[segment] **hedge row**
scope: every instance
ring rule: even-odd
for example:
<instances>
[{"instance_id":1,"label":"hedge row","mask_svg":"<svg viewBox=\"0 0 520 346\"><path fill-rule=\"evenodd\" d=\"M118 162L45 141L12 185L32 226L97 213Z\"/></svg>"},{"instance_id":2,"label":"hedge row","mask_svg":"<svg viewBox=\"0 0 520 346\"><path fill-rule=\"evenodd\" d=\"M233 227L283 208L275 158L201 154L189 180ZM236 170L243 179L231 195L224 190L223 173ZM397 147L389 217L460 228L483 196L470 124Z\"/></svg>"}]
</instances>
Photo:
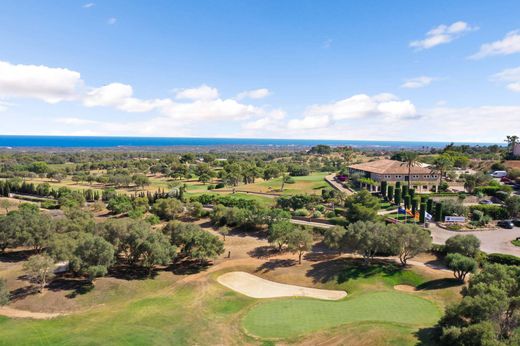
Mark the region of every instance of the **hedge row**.
<instances>
[{"instance_id":1,"label":"hedge row","mask_svg":"<svg viewBox=\"0 0 520 346\"><path fill-rule=\"evenodd\" d=\"M495 263L507 265L511 265L520 266L520 257L515 257L517 256L512 255L497 253L492 253L487 255L487 262L491 263Z\"/></svg>"},{"instance_id":2,"label":"hedge row","mask_svg":"<svg viewBox=\"0 0 520 346\"><path fill-rule=\"evenodd\" d=\"M471 213L475 210L481 211L482 212L486 215L494 219L504 219L509 217L508 213L506 209L499 205L473 205L469 207L469 209Z\"/></svg>"}]
</instances>

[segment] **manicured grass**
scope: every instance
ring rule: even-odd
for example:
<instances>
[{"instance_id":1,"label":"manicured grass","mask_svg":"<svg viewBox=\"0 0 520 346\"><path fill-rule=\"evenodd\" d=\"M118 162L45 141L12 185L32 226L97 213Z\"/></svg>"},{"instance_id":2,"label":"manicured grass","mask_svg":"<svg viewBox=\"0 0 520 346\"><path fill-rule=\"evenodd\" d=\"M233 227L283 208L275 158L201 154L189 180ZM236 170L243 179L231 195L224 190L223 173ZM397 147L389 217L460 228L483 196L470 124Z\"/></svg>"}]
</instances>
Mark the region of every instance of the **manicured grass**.
<instances>
[{"instance_id":1,"label":"manicured grass","mask_svg":"<svg viewBox=\"0 0 520 346\"><path fill-rule=\"evenodd\" d=\"M410 268L405 268L393 262L383 262L375 261L371 264L365 265L361 259L339 259L325 264L319 264L311 273L329 289L342 289L347 291L351 295L365 292L369 290L384 288L391 289L396 285L408 285L416 287L428 281L429 280ZM322 272L326 272L330 270L334 274L330 277L325 274L320 276ZM320 268L323 267L327 266L329 268Z\"/></svg>"},{"instance_id":2,"label":"manicured grass","mask_svg":"<svg viewBox=\"0 0 520 346\"><path fill-rule=\"evenodd\" d=\"M295 177L291 177L295 180L293 184L285 184L283 193L279 191L282 184L282 177L266 181L260 180L254 184L240 185L238 189L259 192L269 192L278 193L286 195L299 194L320 194L322 189L329 187L324 178L328 173L320 172L314 172L307 176Z\"/></svg>"},{"instance_id":3,"label":"manicured grass","mask_svg":"<svg viewBox=\"0 0 520 346\"><path fill-rule=\"evenodd\" d=\"M512 240L511 243L516 246L519 247L520 247L520 240Z\"/></svg>"},{"instance_id":4,"label":"manicured grass","mask_svg":"<svg viewBox=\"0 0 520 346\"><path fill-rule=\"evenodd\" d=\"M374 292L361 295L337 302L305 299L284 299L271 301L254 306L243 319L243 327L247 332L259 337L270 339L295 337L323 329L354 322L370 321L377 322L387 322L410 325L430 325L436 322L441 316L441 312L432 302L410 294L389 291L385 292Z\"/></svg>"}]
</instances>

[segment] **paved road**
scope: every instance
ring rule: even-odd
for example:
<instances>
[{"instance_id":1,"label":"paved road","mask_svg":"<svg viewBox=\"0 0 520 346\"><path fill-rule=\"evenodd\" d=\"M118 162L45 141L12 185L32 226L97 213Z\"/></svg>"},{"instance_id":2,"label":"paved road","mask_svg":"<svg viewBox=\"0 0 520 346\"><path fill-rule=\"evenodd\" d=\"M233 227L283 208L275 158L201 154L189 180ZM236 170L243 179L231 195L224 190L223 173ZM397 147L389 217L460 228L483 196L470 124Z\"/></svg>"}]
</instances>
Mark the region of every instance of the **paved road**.
<instances>
[{"instance_id":1,"label":"paved road","mask_svg":"<svg viewBox=\"0 0 520 346\"><path fill-rule=\"evenodd\" d=\"M332 174L325 176L325 178L324 178L330 185L336 189L349 195L354 193L355 192L350 189L345 187L334 179L335 175L336 174Z\"/></svg>"},{"instance_id":2,"label":"paved road","mask_svg":"<svg viewBox=\"0 0 520 346\"><path fill-rule=\"evenodd\" d=\"M517 256L520 256L520 248L511 244L511 241L520 236L520 228L516 226L513 230L502 229L494 231L482 231L460 232L456 232L443 229L431 223L429 229L430 230L433 238L433 242L437 244L444 244L447 239L455 235L462 234L466 235L469 234L475 235L481 242L481 250L487 253L500 253L509 254Z\"/></svg>"}]
</instances>

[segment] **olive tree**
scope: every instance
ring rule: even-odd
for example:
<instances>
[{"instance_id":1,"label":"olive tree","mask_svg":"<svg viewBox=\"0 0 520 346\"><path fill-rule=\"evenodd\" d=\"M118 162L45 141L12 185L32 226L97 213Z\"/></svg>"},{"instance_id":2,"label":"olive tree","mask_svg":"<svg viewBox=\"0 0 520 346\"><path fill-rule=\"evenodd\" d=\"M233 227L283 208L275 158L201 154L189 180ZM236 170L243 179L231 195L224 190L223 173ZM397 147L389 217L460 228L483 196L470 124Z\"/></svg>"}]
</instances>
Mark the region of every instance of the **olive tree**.
<instances>
[{"instance_id":1,"label":"olive tree","mask_svg":"<svg viewBox=\"0 0 520 346\"><path fill-rule=\"evenodd\" d=\"M301 264L302 256L305 252L310 250L312 248L312 244L313 240L312 233L306 229L299 228L295 229L288 234L286 238L288 250L294 253L298 253L298 258L299 264Z\"/></svg>"},{"instance_id":2,"label":"olive tree","mask_svg":"<svg viewBox=\"0 0 520 346\"><path fill-rule=\"evenodd\" d=\"M45 254L41 255L33 255L24 263L23 268L26 272L27 271L32 278L38 285L38 292L42 292L48 280L53 274L54 262L51 257Z\"/></svg>"},{"instance_id":3,"label":"olive tree","mask_svg":"<svg viewBox=\"0 0 520 346\"><path fill-rule=\"evenodd\" d=\"M464 282L465 278L467 274L475 272L477 266L477 262L473 258L462 255L458 253L451 253L446 256L445 260L447 267L453 271L455 278L463 282Z\"/></svg>"},{"instance_id":4,"label":"olive tree","mask_svg":"<svg viewBox=\"0 0 520 346\"><path fill-rule=\"evenodd\" d=\"M402 265L406 265L408 260L420 253L431 249L432 239L428 231L417 225L398 224L389 226L393 252L397 254Z\"/></svg>"}]
</instances>

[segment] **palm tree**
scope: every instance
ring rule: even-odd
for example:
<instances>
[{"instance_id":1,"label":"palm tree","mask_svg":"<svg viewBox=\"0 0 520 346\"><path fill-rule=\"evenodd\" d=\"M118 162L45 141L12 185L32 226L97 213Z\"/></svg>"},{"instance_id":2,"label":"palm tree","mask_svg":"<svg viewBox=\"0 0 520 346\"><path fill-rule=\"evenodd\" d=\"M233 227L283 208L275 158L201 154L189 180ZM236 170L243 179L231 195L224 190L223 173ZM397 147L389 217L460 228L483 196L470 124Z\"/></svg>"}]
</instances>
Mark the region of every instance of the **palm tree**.
<instances>
[{"instance_id":1,"label":"palm tree","mask_svg":"<svg viewBox=\"0 0 520 346\"><path fill-rule=\"evenodd\" d=\"M445 156L441 155L436 159L435 160L433 164L433 167L435 171L439 172L440 178L439 185L441 185L443 180L443 178L447 171L451 169L453 167L453 163L451 159Z\"/></svg>"},{"instance_id":2,"label":"palm tree","mask_svg":"<svg viewBox=\"0 0 520 346\"><path fill-rule=\"evenodd\" d=\"M505 141L508 143L508 148L512 153L514 150L515 146L518 142L519 141L519 137L515 135L511 135L513 136L505 136L507 137Z\"/></svg>"},{"instance_id":3,"label":"palm tree","mask_svg":"<svg viewBox=\"0 0 520 346\"><path fill-rule=\"evenodd\" d=\"M419 155L415 152L404 152L401 156L401 157L403 161L402 165L406 165L408 168L408 189L410 189L411 181L411 173L412 167L418 166L419 165L419 161L417 160L418 156Z\"/></svg>"}]
</instances>

